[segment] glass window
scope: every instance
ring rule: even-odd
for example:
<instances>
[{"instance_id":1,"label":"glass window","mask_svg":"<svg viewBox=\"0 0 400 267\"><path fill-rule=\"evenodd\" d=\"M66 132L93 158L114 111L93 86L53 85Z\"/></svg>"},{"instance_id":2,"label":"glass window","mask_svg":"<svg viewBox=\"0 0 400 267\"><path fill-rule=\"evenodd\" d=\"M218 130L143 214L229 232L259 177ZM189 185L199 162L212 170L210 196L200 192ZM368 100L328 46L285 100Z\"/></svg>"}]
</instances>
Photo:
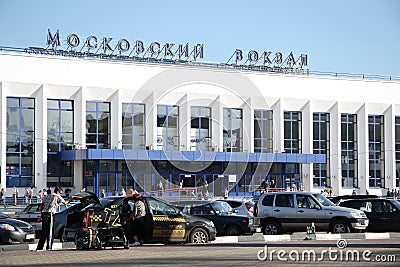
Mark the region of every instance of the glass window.
<instances>
[{"instance_id":1,"label":"glass window","mask_svg":"<svg viewBox=\"0 0 400 267\"><path fill-rule=\"evenodd\" d=\"M396 116L395 119L395 152L396 170L396 187L400 187L400 116Z\"/></svg>"},{"instance_id":2,"label":"glass window","mask_svg":"<svg viewBox=\"0 0 400 267\"><path fill-rule=\"evenodd\" d=\"M294 207L294 203L293 196L292 194L278 194L277 196L276 194L275 205L277 207Z\"/></svg>"},{"instance_id":3,"label":"glass window","mask_svg":"<svg viewBox=\"0 0 400 267\"><path fill-rule=\"evenodd\" d=\"M159 105L158 104L157 111L157 148L161 150L179 150L179 135L178 131L179 113L179 109L177 106Z\"/></svg>"},{"instance_id":4,"label":"glass window","mask_svg":"<svg viewBox=\"0 0 400 267\"><path fill-rule=\"evenodd\" d=\"M264 206L273 206L273 202L274 198L275 195L268 195L263 199L262 204Z\"/></svg>"},{"instance_id":5,"label":"glass window","mask_svg":"<svg viewBox=\"0 0 400 267\"><path fill-rule=\"evenodd\" d=\"M301 127L302 129L301 112L299 111L285 111L284 114L284 151L287 153L301 153Z\"/></svg>"},{"instance_id":6,"label":"glass window","mask_svg":"<svg viewBox=\"0 0 400 267\"><path fill-rule=\"evenodd\" d=\"M59 154L60 151L73 149L74 140L73 137L74 133L73 128L73 100L48 99L47 104L48 109L47 112L48 125L47 132L47 146L48 150L47 155L47 187L61 186L66 187L73 186L73 161L61 161Z\"/></svg>"},{"instance_id":7,"label":"glass window","mask_svg":"<svg viewBox=\"0 0 400 267\"><path fill-rule=\"evenodd\" d=\"M35 124L35 110L34 106L35 102L35 98L29 98L7 97L7 112L6 116L7 120L6 147L6 186L9 187L15 186L20 187L29 187L34 186L34 164Z\"/></svg>"},{"instance_id":8,"label":"glass window","mask_svg":"<svg viewBox=\"0 0 400 267\"><path fill-rule=\"evenodd\" d=\"M255 110L254 113L254 152L273 153L273 129L272 110Z\"/></svg>"},{"instance_id":9,"label":"glass window","mask_svg":"<svg viewBox=\"0 0 400 267\"><path fill-rule=\"evenodd\" d=\"M191 107L191 144L190 151L211 151L211 108L207 107Z\"/></svg>"},{"instance_id":10,"label":"glass window","mask_svg":"<svg viewBox=\"0 0 400 267\"><path fill-rule=\"evenodd\" d=\"M102 149L106 149L110 148L111 123L110 114L110 102L86 101L86 146L89 148Z\"/></svg>"},{"instance_id":11,"label":"glass window","mask_svg":"<svg viewBox=\"0 0 400 267\"><path fill-rule=\"evenodd\" d=\"M355 188L358 187L358 172L357 168L358 162L357 128L357 114L341 114L341 156L342 178L342 186L345 187Z\"/></svg>"},{"instance_id":12,"label":"glass window","mask_svg":"<svg viewBox=\"0 0 400 267\"><path fill-rule=\"evenodd\" d=\"M324 154L326 157L326 163L313 163L313 182L314 186L321 187L330 187L330 172L329 168L330 164L329 151L330 143L329 132L330 128L329 113L313 113L313 154Z\"/></svg>"},{"instance_id":13,"label":"glass window","mask_svg":"<svg viewBox=\"0 0 400 267\"><path fill-rule=\"evenodd\" d=\"M384 162L384 126L384 119L383 115L368 115L369 151L369 186L374 188L378 187L379 188L385 187Z\"/></svg>"},{"instance_id":14,"label":"glass window","mask_svg":"<svg viewBox=\"0 0 400 267\"><path fill-rule=\"evenodd\" d=\"M223 133L223 148L224 152L239 152L243 151L243 124L242 109L228 108L224 108L224 112L223 125L224 126Z\"/></svg>"}]
</instances>

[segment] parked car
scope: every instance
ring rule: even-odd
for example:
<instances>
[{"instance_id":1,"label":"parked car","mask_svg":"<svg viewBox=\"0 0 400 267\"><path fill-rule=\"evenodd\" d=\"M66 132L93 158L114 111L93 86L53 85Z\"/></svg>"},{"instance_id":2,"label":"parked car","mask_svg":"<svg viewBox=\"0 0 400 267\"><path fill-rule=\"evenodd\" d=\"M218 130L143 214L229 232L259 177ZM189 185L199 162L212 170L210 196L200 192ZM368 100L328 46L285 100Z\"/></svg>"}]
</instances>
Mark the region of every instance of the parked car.
<instances>
[{"instance_id":1,"label":"parked car","mask_svg":"<svg viewBox=\"0 0 400 267\"><path fill-rule=\"evenodd\" d=\"M199 217L191 216L184 214L178 209L163 200L154 197L146 196L141 198L145 204L146 210L146 217L145 222L146 226L145 243L163 243L178 242L183 243L187 242L192 243L205 243L215 240L216 230L213 222ZM67 223L64 232L63 240L68 241L74 241L76 233L89 225L93 228L104 227L122 227L121 223L131 214L133 205L133 198L121 196L115 197L108 197L99 199L94 194L87 192L81 192L73 197L81 201L81 208L67 215Z\"/></svg>"},{"instance_id":2,"label":"parked car","mask_svg":"<svg viewBox=\"0 0 400 267\"><path fill-rule=\"evenodd\" d=\"M34 227L36 234L40 234L40 233L42 229L42 222L40 208L41 203L34 203L27 206L21 211L16 212L12 217L12 218L21 220L26 222L30 224ZM57 213L61 212L72 206L77 203L72 203L68 205L60 205L57 210Z\"/></svg>"},{"instance_id":3,"label":"parked car","mask_svg":"<svg viewBox=\"0 0 400 267\"><path fill-rule=\"evenodd\" d=\"M308 192L276 192L262 195L256 205L255 210L255 216L259 217L262 228L264 234L271 235L287 232L302 231L306 231L307 226L315 225L317 231L327 231L335 233L345 233L356 230L365 230L370 222L364 212L358 210L336 206L321 194Z\"/></svg>"},{"instance_id":4,"label":"parked car","mask_svg":"<svg viewBox=\"0 0 400 267\"><path fill-rule=\"evenodd\" d=\"M13 219L6 215L0 212L0 244L28 243L34 242L35 236L35 231L33 227L29 224L21 220Z\"/></svg>"},{"instance_id":5,"label":"parked car","mask_svg":"<svg viewBox=\"0 0 400 267\"><path fill-rule=\"evenodd\" d=\"M222 200L217 200L219 201L228 203L232 208L232 212L238 215L248 215L253 216L253 214L254 202L253 202L249 200L229 199L220 199Z\"/></svg>"},{"instance_id":6,"label":"parked car","mask_svg":"<svg viewBox=\"0 0 400 267\"><path fill-rule=\"evenodd\" d=\"M356 199L343 201L338 204L342 207L345 207L357 209L363 211L369 219L369 224L366 231L374 231L378 232L387 231L400 231L400 202L394 199L374 198L368 199Z\"/></svg>"},{"instance_id":7,"label":"parked car","mask_svg":"<svg viewBox=\"0 0 400 267\"><path fill-rule=\"evenodd\" d=\"M220 201L216 200L183 200L175 202L170 202L180 209L183 213L201 217L213 221L216 227L218 235L235 235L252 234L257 232L258 225L253 217L249 215L237 215L230 211L231 207L225 202Z\"/></svg>"}]
</instances>

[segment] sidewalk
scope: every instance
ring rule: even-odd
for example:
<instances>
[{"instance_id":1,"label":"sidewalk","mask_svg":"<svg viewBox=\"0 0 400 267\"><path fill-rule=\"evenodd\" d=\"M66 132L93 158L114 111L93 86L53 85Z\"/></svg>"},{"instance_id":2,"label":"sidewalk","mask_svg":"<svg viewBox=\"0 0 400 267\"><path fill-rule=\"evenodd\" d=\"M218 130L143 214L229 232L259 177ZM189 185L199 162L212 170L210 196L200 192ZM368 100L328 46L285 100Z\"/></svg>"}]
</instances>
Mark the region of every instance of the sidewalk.
<instances>
[{"instance_id":1,"label":"sidewalk","mask_svg":"<svg viewBox=\"0 0 400 267\"><path fill-rule=\"evenodd\" d=\"M264 235L260 233L257 233L251 236L227 236L217 237L215 241L210 243L228 243L251 242L261 241L270 242L295 241L303 241L306 237L306 233L295 233L291 235L287 234L281 235ZM320 232L322 233L318 233L309 235L312 240L335 240L344 239L348 240L353 239L359 240L368 239L400 239L400 233L389 232L383 233L353 233L335 234Z\"/></svg>"},{"instance_id":2,"label":"sidewalk","mask_svg":"<svg viewBox=\"0 0 400 267\"><path fill-rule=\"evenodd\" d=\"M305 240L306 234L304 233L295 233L291 235L287 234L281 235L264 235L260 233L257 233L251 236L225 236L217 237L216 240L211 242L211 244L227 244L251 242L278 242L299 241L306 242L309 240ZM349 240L371 240L394 239L400 239L400 233L389 232L383 233L357 233L335 234L325 233L321 232L310 236L312 240L338 240L342 239ZM3 251L32 250L36 250L38 240L35 240L34 244L6 245L0 246L0 252ZM56 241L53 245L53 250L75 249L75 244L72 242L61 243Z\"/></svg>"}]
</instances>

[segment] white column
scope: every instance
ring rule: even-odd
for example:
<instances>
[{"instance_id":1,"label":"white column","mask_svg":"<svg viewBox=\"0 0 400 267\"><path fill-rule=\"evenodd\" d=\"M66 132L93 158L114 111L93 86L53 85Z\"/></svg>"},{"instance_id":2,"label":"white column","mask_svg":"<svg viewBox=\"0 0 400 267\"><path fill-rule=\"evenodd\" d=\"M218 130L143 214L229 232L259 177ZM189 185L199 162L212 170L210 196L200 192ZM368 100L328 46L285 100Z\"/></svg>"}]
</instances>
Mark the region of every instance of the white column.
<instances>
[{"instance_id":1,"label":"white column","mask_svg":"<svg viewBox=\"0 0 400 267\"><path fill-rule=\"evenodd\" d=\"M73 96L72 98L74 101L74 144L86 145L86 97L84 88L80 88ZM75 193L79 191L83 186L83 161L74 161L74 181Z\"/></svg>"},{"instance_id":2,"label":"white column","mask_svg":"<svg viewBox=\"0 0 400 267\"><path fill-rule=\"evenodd\" d=\"M110 148L114 149L122 149L122 102L120 96L119 90L118 90L111 96L110 100L111 104L111 118L110 116L111 124L111 133Z\"/></svg>"},{"instance_id":3,"label":"white column","mask_svg":"<svg viewBox=\"0 0 400 267\"><path fill-rule=\"evenodd\" d=\"M1 188L6 188L6 150L7 116L7 83L3 82L1 83L0 84L0 117L1 119L0 130L2 134L0 136L0 167L1 165L0 180ZM7 195L7 196L11 195L11 189L10 189L6 191Z\"/></svg>"},{"instance_id":4,"label":"white column","mask_svg":"<svg viewBox=\"0 0 400 267\"><path fill-rule=\"evenodd\" d=\"M46 97L48 89L47 90L47 85L43 85L34 93L35 101L35 143L34 162L34 166L35 174L34 172L35 182L34 180L35 185L39 190L43 188L47 188L47 97Z\"/></svg>"},{"instance_id":5,"label":"white column","mask_svg":"<svg viewBox=\"0 0 400 267\"><path fill-rule=\"evenodd\" d=\"M330 137L329 135L330 141L330 166L327 167L330 168L331 182L332 189L335 195L339 195L342 194L342 185L341 180L342 182L341 167L341 122L340 103L338 102L329 110L330 116Z\"/></svg>"},{"instance_id":6,"label":"white column","mask_svg":"<svg viewBox=\"0 0 400 267\"><path fill-rule=\"evenodd\" d=\"M313 105L311 101L308 101L306 105L301 109L302 115L302 130L301 128L302 136L302 153L307 154L313 154L313 134L312 136L313 128L313 118L312 107ZM309 164L302 164L301 181L303 185L305 190L310 191L314 191L313 182L313 163Z\"/></svg>"},{"instance_id":7,"label":"white column","mask_svg":"<svg viewBox=\"0 0 400 267\"><path fill-rule=\"evenodd\" d=\"M218 96L213 102L211 105L212 113L212 146L219 151L223 151L223 108L220 97L222 96Z\"/></svg>"},{"instance_id":8,"label":"white column","mask_svg":"<svg viewBox=\"0 0 400 267\"><path fill-rule=\"evenodd\" d=\"M185 96L179 99L179 101L175 104L179 106L179 127L178 131L179 141L180 146L177 150L184 151L189 151L190 149L190 122L191 111L190 106L188 102L188 96L186 93Z\"/></svg>"},{"instance_id":9,"label":"white column","mask_svg":"<svg viewBox=\"0 0 400 267\"><path fill-rule=\"evenodd\" d=\"M358 128L357 132L358 140L358 170L359 184L358 194L365 194L367 189L369 189L369 160L368 137L368 114L367 112L368 108L366 102L357 112L358 119L357 120ZM371 194L373 193L369 190Z\"/></svg>"},{"instance_id":10,"label":"white column","mask_svg":"<svg viewBox=\"0 0 400 267\"><path fill-rule=\"evenodd\" d=\"M385 155L385 187L391 190L396 187L395 181L396 182L395 151L395 121L394 108L391 104L388 109L384 113L384 141L385 149L384 147Z\"/></svg>"},{"instance_id":11,"label":"white column","mask_svg":"<svg viewBox=\"0 0 400 267\"><path fill-rule=\"evenodd\" d=\"M274 130L273 134L274 152L280 153L284 151L284 121L283 123L284 115L284 110L282 106L283 106L282 99L281 99L275 103L272 107L273 113L273 118Z\"/></svg>"},{"instance_id":12,"label":"white column","mask_svg":"<svg viewBox=\"0 0 400 267\"><path fill-rule=\"evenodd\" d=\"M251 108L252 105L251 98L246 101L245 101L241 107L243 111L243 120L242 118L243 126L243 152L249 152L254 151L254 109Z\"/></svg>"},{"instance_id":13,"label":"white column","mask_svg":"<svg viewBox=\"0 0 400 267\"><path fill-rule=\"evenodd\" d=\"M157 92L152 92L148 97L144 99L143 103L145 104L145 115L146 121L145 119L146 139L146 146L149 146L153 148L153 149L157 149L157 103L155 99L157 99L155 95L156 93Z\"/></svg>"}]
</instances>

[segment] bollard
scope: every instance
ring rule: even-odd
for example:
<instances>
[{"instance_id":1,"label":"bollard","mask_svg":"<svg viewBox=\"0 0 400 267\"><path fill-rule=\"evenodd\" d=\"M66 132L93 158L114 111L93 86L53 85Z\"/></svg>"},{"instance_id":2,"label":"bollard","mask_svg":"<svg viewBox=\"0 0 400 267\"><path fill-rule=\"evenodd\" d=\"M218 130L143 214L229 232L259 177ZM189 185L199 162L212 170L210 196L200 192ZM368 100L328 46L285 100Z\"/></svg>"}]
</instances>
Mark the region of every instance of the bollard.
<instances>
[{"instance_id":1,"label":"bollard","mask_svg":"<svg viewBox=\"0 0 400 267\"><path fill-rule=\"evenodd\" d=\"M315 235L315 225L313 221L311 226L307 226L306 229L306 236L304 240L312 240L311 236L309 235L313 235L311 234Z\"/></svg>"}]
</instances>

